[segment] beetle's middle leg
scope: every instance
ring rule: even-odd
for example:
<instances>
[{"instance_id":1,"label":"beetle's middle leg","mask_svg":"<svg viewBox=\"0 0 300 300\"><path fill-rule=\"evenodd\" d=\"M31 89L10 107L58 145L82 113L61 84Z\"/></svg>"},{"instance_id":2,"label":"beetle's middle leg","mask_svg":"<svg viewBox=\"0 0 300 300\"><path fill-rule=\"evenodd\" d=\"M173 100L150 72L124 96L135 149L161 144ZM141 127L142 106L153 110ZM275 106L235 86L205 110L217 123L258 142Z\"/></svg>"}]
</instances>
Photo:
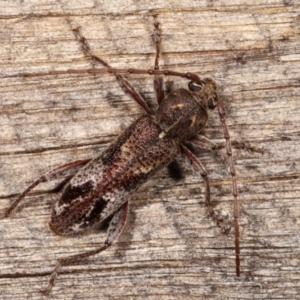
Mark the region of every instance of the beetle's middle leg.
<instances>
[{"instance_id":1,"label":"beetle's middle leg","mask_svg":"<svg viewBox=\"0 0 300 300\"><path fill-rule=\"evenodd\" d=\"M134 88L123 76L119 74L115 74L115 76L119 84L123 91L127 94L134 100L144 109L147 114L151 114L151 111L148 105L142 97ZM94 62L102 64L103 66L107 68L111 68L111 66L106 62L102 59L95 55L93 53L89 45L87 40L81 33L81 27L76 28L72 31L74 32L77 39L81 44L83 52ZM121 69L119 70L123 71L125 70Z\"/></svg>"},{"instance_id":2,"label":"beetle's middle leg","mask_svg":"<svg viewBox=\"0 0 300 300\"><path fill-rule=\"evenodd\" d=\"M215 212L211 204L210 197L210 186L207 174L207 172L204 167L194 154L185 146L184 145L180 145L180 147L183 153L189 160L195 169L200 172L200 174L204 181L205 185L205 204L207 208L209 214L218 227L220 227L223 233L227 233L230 231L231 227L224 223L224 219Z\"/></svg>"},{"instance_id":3,"label":"beetle's middle leg","mask_svg":"<svg viewBox=\"0 0 300 300\"><path fill-rule=\"evenodd\" d=\"M54 285L60 271L62 267L68 265L72 265L77 262L84 259L102 252L112 245L112 244L118 237L122 232L126 224L127 219L128 215L128 200L115 212L111 221L110 222L107 232L106 241L105 239L104 245L97 249L75 255L71 256L58 260L58 261L53 271L50 276L48 286L44 289L40 291L45 294L49 294L51 290Z\"/></svg>"}]
</instances>

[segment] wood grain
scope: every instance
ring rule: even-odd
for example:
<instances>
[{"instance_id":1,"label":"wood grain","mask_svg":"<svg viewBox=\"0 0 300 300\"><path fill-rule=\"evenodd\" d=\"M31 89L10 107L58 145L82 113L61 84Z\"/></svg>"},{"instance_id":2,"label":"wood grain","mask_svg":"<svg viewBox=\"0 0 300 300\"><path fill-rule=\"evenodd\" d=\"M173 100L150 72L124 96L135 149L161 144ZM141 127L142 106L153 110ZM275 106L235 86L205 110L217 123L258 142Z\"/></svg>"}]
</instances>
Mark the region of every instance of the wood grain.
<instances>
[{"instance_id":1,"label":"wood grain","mask_svg":"<svg viewBox=\"0 0 300 300\"><path fill-rule=\"evenodd\" d=\"M145 185L131 198L130 219L125 231L114 246L102 254L80 264L63 268L49 299L292 299L299 299L300 229L300 164L300 61L299 24L300 6L298 1L261 0L203 1L30 1L1 1L0 32L0 125L0 208L5 208L34 180L47 171L61 164L95 156L143 111L122 92L113 76L53 76L25 79L19 74L59 69L92 67L84 56L71 30L80 25L94 52L117 68L152 68L154 57L152 14L157 13L163 32L161 65L166 69L196 72L201 76L214 78L219 85L219 94L226 104L228 125L232 139L245 140L265 149L264 155L233 151L240 195L241 278L235 276L233 232L224 236L204 212L204 183L183 158L179 159L184 175L184 180L175 183L164 170ZM77 238L65 238L54 235L47 226L51 203L56 199L58 181L38 186L27 198L13 217L0 221L0 299L43 299L38 290L45 286L57 259L98 247L105 239L105 231ZM207 151L196 153L209 172L212 186L212 198L217 208L232 218L231 184L225 152L215 153ZM148 76L128 76L129 80L147 101L155 105L152 78ZM217 112L212 112L205 134L216 142L223 139ZM174 87L186 86L185 79L165 78L174 81Z\"/></svg>"}]
</instances>

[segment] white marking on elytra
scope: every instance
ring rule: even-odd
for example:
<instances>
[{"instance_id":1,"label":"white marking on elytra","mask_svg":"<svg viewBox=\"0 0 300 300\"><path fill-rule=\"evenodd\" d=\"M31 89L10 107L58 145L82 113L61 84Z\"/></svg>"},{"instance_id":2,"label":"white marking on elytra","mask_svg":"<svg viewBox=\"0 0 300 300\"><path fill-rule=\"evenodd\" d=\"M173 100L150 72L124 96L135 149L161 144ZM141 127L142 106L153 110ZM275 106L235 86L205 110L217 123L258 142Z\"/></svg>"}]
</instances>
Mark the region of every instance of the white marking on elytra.
<instances>
[{"instance_id":1,"label":"white marking on elytra","mask_svg":"<svg viewBox=\"0 0 300 300\"><path fill-rule=\"evenodd\" d=\"M70 205L66 204L61 204L61 206L59 202L56 202L54 206L54 210L57 216L58 215L59 215L64 211L65 207L67 207Z\"/></svg>"},{"instance_id":2,"label":"white marking on elytra","mask_svg":"<svg viewBox=\"0 0 300 300\"><path fill-rule=\"evenodd\" d=\"M86 214L87 219L88 218L94 209L96 207L93 205L91 205L89 210ZM85 224L88 224L90 222L86 221Z\"/></svg>"},{"instance_id":3,"label":"white marking on elytra","mask_svg":"<svg viewBox=\"0 0 300 300\"><path fill-rule=\"evenodd\" d=\"M70 231L73 231L74 233L78 233L82 231L82 230L81 226L85 223L87 222L82 222L80 223L74 224L71 228L70 226Z\"/></svg>"},{"instance_id":4,"label":"white marking on elytra","mask_svg":"<svg viewBox=\"0 0 300 300\"><path fill-rule=\"evenodd\" d=\"M146 174L150 172L153 168L153 167L149 165L145 166L144 167L141 163L140 167L135 169L133 173L134 174L140 175L142 173Z\"/></svg>"},{"instance_id":5,"label":"white marking on elytra","mask_svg":"<svg viewBox=\"0 0 300 300\"><path fill-rule=\"evenodd\" d=\"M116 196L118 195L117 191L115 192L108 192L102 196L102 199L107 202L110 201L110 202L114 202L116 200ZM121 194L123 193L118 193Z\"/></svg>"},{"instance_id":6,"label":"white marking on elytra","mask_svg":"<svg viewBox=\"0 0 300 300\"><path fill-rule=\"evenodd\" d=\"M166 136L166 134L163 130L159 135L159 138L162 139Z\"/></svg>"},{"instance_id":7,"label":"white marking on elytra","mask_svg":"<svg viewBox=\"0 0 300 300\"><path fill-rule=\"evenodd\" d=\"M107 205L104 208L101 213L101 219L104 219L112 214L116 209L116 207L120 207L125 201L125 200L129 194L125 189L118 189L113 192L109 192L102 196L103 201L107 201Z\"/></svg>"},{"instance_id":8,"label":"white marking on elytra","mask_svg":"<svg viewBox=\"0 0 300 300\"><path fill-rule=\"evenodd\" d=\"M98 160L97 163L92 164L90 163L83 167L80 171L80 172L79 176L75 176L70 180L70 184L75 187L80 186L89 181L91 181L95 184L92 185L95 186L99 180L99 178L103 178L103 174L104 166L101 160Z\"/></svg>"}]
</instances>

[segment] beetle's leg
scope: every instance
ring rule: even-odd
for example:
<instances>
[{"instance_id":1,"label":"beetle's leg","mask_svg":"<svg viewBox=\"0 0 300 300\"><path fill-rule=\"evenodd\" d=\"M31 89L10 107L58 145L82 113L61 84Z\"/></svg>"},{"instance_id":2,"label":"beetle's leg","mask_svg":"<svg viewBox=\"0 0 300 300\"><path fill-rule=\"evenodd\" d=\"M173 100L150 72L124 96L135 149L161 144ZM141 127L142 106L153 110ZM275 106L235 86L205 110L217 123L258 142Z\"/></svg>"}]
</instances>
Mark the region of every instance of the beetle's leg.
<instances>
[{"instance_id":1,"label":"beetle's leg","mask_svg":"<svg viewBox=\"0 0 300 300\"><path fill-rule=\"evenodd\" d=\"M256 152L263 154L265 149L261 148L257 148L252 146L248 143L241 142L235 141L230 141L228 130L225 122L224 115L224 106L221 106L219 109L220 116L222 124L226 142L225 143L217 144L211 141L203 135L199 135L193 138L188 141L189 142L197 147L204 149L215 150L226 148L227 154L229 161L230 171L232 178L233 189L234 203L234 217L235 239L236 268L236 275L240 277L240 257L239 234L239 225L238 221L239 213L237 196L238 196L237 182L236 181L235 170L232 159L232 154L231 147L233 148L242 149L252 153ZM218 217L212 207L210 203L210 196L209 183L207 177L207 173L204 168L195 156L185 147L181 146L183 153L187 156L194 166L200 173L206 184L206 204L208 208L209 213L215 221L217 225L221 227L223 232L228 232L230 228L227 226L224 227L222 218Z\"/></svg>"},{"instance_id":2,"label":"beetle's leg","mask_svg":"<svg viewBox=\"0 0 300 300\"><path fill-rule=\"evenodd\" d=\"M32 189L38 185L43 182L47 182L64 176L70 176L74 174L79 168L88 163L91 159L88 159L84 160L80 160L72 162L69 163L58 167L48 172L32 183L16 200L12 203L10 207L2 211L0 211L0 219L8 217L13 211L16 207Z\"/></svg>"},{"instance_id":3,"label":"beetle's leg","mask_svg":"<svg viewBox=\"0 0 300 300\"><path fill-rule=\"evenodd\" d=\"M224 224L224 221L222 217L218 216L216 212L213 209L210 199L210 186L207 174L207 172L204 167L194 154L185 146L181 144L180 146L183 153L189 160L195 169L200 172L200 174L204 181L205 185L205 204L208 210L209 214L216 224L218 226L221 228L222 232L226 233L229 232L230 228Z\"/></svg>"},{"instance_id":4,"label":"beetle's leg","mask_svg":"<svg viewBox=\"0 0 300 300\"><path fill-rule=\"evenodd\" d=\"M107 249L114 242L124 229L128 215L128 200L115 212L108 228L107 233L106 239L103 246L97 249L86 252L68 257L58 260L58 261L52 273L51 273L48 286L44 289L40 291L45 294L49 294L62 267L68 265L73 265L74 263L87 258L93 255L99 254L101 252Z\"/></svg>"},{"instance_id":5,"label":"beetle's leg","mask_svg":"<svg viewBox=\"0 0 300 300\"><path fill-rule=\"evenodd\" d=\"M222 148L218 148L218 145L203 135L198 135L188 140L188 142L197 147L201 149L213 150L217 149L221 149Z\"/></svg>"},{"instance_id":6,"label":"beetle's leg","mask_svg":"<svg viewBox=\"0 0 300 300\"><path fill-rule=\"evenodd\" d=\"M226 143L215 143L213 142L203 135L197 135L197 136L193 138L188 141L189 142L193 145L201 149L216 150L222 149L226 148ZM231 140L231 144L232 148L243 150L244 150L251 153L259 153L264 154L264 148L259 148L254 146L247 142L243 142L235 140Z\"/></svg>"},{"instance_id":7,"label":"beetle's leg","mask_svg":"<svg viewBox=\"0 0 300 300\"><path fill-rule=\"evenodd\" d=\"M115 73L115 76L120 86L124 92L130 96L145 110L147 114L151 113L149 106L147 104L141 96L133 87L122 75ZM83 52L90 58L95 62L102 64L104 67L111 68L109 64L102 59L93 54L93 53L89 45L87 40L81 33L81 26L73 30L77 39L81 44Z\"/></svg>"},{"instance_id":8,"label":"beetle's leg","mask_svg":"<svg viewBox=\"0 0 300 300\"><path fill-rule=\"evenodd\" d=\"M208 207L212 206L211 205L210 200L210 188L209 181L207 176L207 172L204 167L201 163L196 157L186 146L182 145L180 145L180 147L183 153L189 160L195 169L200 172L200 174L202 177L205 183L206 188L205 189L205 202Z\"/></svg>"},{"instance_id":9,"label":"beetle's leg","mask_svg":"<svg viewBox=\"0 0 300 300\"><path fill-rule=\"evenodd\" d=\"M264 150L263 146L262 148L255 147L248 142L239 141L235 140L231 140L231 146L236 149L239 149L244 150L251 153L257 153L264 154ZM219 147L216 149L226 148L226 143L224 143L216 146Z\"/></svg>"},{"instance_id":10,"label":"beetle's leg","mask_svg":"<svg viewBox=\"0 0 300 300\"><path fill-rule=\"evenodd\" d=\"M156 20L156 16L154 16L155 20L153 24L154 24L155 29L154 30L153 39L155 43L156 49L156 53L154 67L155 70L159 70L159 61L161 49L161 34L160 23ZM154 88L158 104L162 103L161 102L164 98L164 81L162 76L156 75L154 77Z\"/></svg>"}]
</instances>

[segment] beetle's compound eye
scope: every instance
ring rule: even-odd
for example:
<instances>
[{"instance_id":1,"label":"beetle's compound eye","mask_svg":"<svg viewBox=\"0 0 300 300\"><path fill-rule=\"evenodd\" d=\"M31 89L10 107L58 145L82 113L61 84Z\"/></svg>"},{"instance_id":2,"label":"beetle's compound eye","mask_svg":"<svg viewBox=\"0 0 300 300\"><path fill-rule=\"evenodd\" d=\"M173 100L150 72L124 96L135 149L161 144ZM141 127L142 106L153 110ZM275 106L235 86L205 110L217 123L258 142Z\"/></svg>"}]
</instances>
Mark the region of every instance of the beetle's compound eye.
<instances>
[{"instance_id":1,"label":"beetle's compound eye","mask_svg":"<svg viewBox=\"0 0 300 300\"><path fill-rule=\"evenodd\" d=\"M196 82L194 81L190 81L188 85L190 91L198 92L202 90L202 89L205 85L205 82L203 81Z\"/></svg>"},{"instance_id":2,"label":"beetle's compound eye","mask_svg":"<svg viewBox=\"0 0 300 300\"><path fill-rule=\"evenodd\" d=\"M208 99L208 100L207 104L209 109L214 109L217 105L217 103L218 99L216 94L214 95Z\"/></svg>"}]
</instances>

